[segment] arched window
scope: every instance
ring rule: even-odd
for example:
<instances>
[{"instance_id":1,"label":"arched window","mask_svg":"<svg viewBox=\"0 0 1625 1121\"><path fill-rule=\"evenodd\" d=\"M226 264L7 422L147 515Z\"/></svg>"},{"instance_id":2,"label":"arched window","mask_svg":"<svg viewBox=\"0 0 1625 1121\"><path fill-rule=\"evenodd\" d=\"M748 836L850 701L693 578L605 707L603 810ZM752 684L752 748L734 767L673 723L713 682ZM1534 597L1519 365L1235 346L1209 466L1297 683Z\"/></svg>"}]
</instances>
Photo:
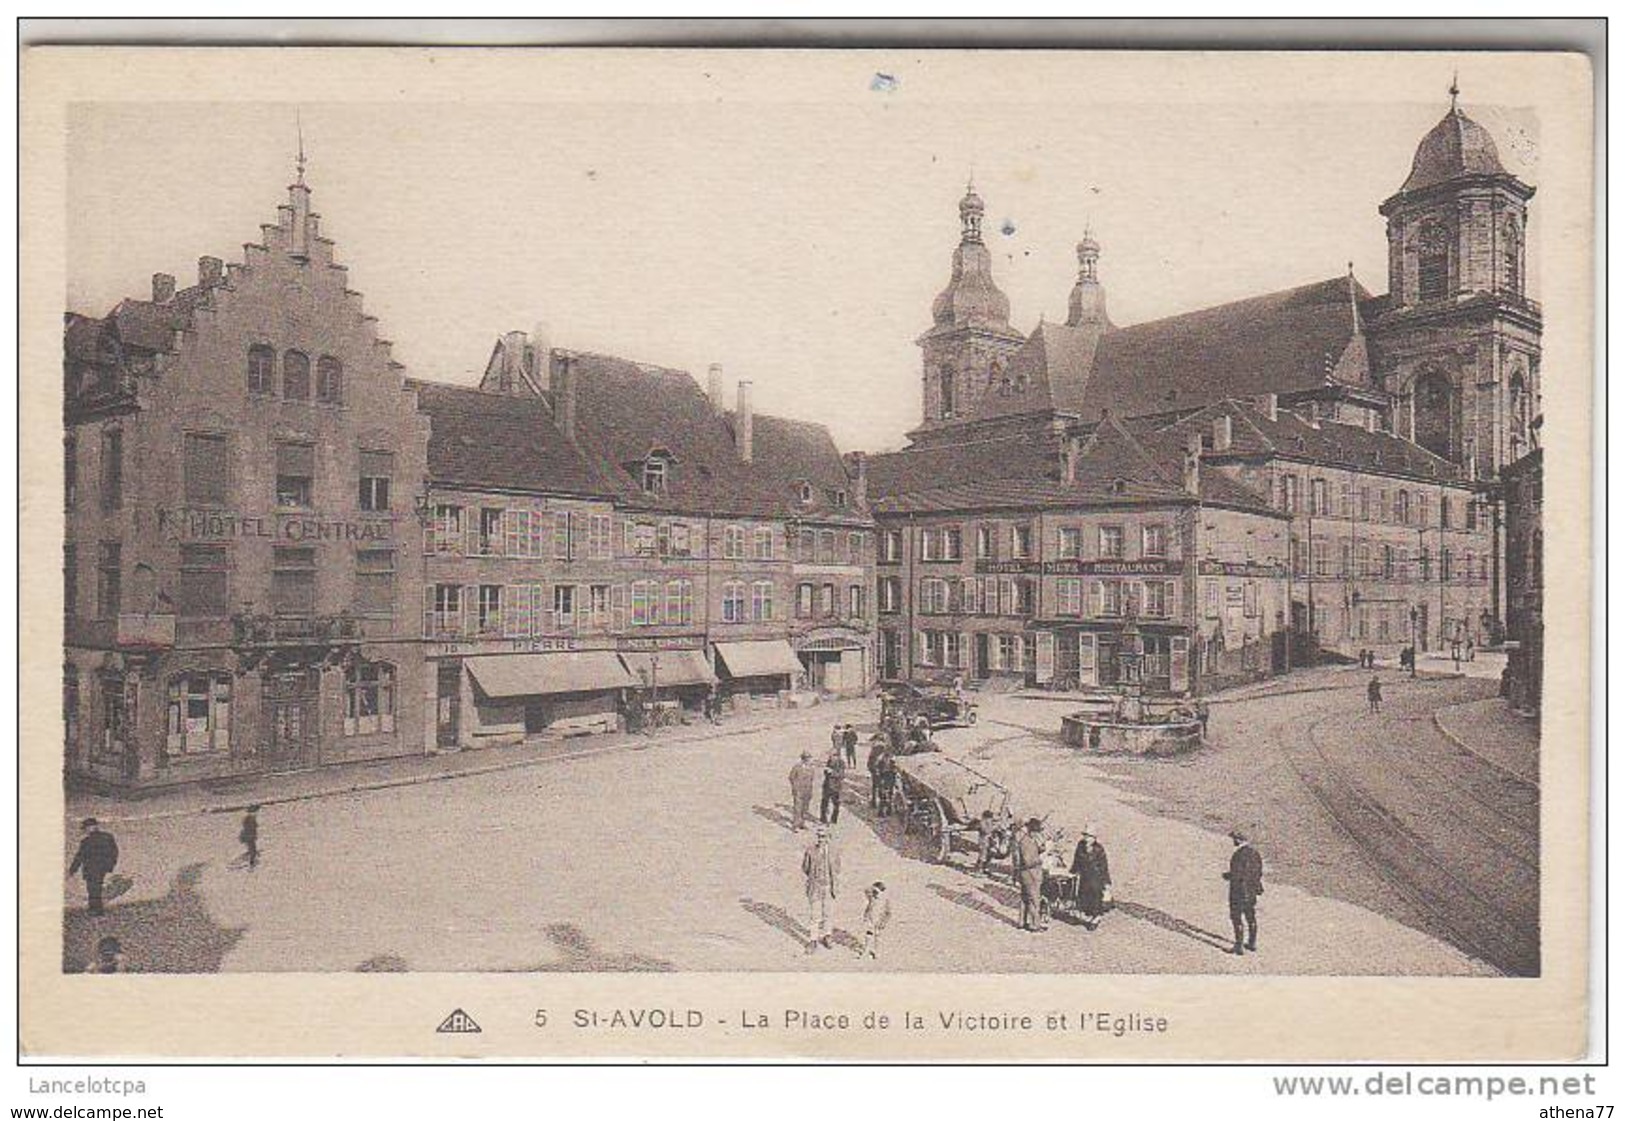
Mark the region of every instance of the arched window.
<instances>
[{"instance_id":1,"label":"arched window","mask_svg":"<svg viewBox=\"0 0 1625 1121\"><path fill-rule=\"evenodd\" d=\"M299 351L291 350L285 353L283 361L283 395L285 399L302 401L310 399L310 364L308 356Z\"/></svg>"},{"instance_id":2,"label":"arched window","mask_svg":"<svg viewBox=\"0 0 1625 1121\"><path fill-rule=\"evenodd\" d=\"M1420 231L1418 259L1418 298L1425 301L1443 298L1448 295L1449 271L1449 249L1447 231L1441 223L1435 221L1425 224Z\"/></svg>"},{"instance_id":3,"label":"arched window","mask_svg":"<svg viewBox=\"0 0 1625 1121\"><path fill-rule=\"evenodd\" d=\"M940 417L944 419L952 418L955 414L956 407L955 390L955 375L952 367L945 367L940 372Z\"/></svg>"},{"instance_id":4,"label":"arched window","mask_svg":"<svg viewBox=\"0 0 1625 1121\"><path fill-rule=\"evenodd\" d=\"M1456 459L1455 393L1448 379L1441 371L1430 369L1422 374L1413 389L1414 435L1415 442L1436 455L1449 460Z\"/></svg>"},{"instance_id":5,"label":"arched window","mask_svg":"<svg viewBox=\"0 0 1625 1121\"><path fill-rule=\"evenodd\" d=\"M1511 458L1518 458L1529 445L1529 394L1521 369L1514 372L1510 381L1508 395L1508 421Z\"/></svg>"},{"instance_id":6,"label":"arched window","mask_svg":"<svg viewBox=\"0 0 1625 1121\"><path fill-rule=\"evenodd\" d=\"M1516 217L1509 217L1504 225L1501 247L1501 286L1503 290L1515 294L1521 294L1522 286L1522 234Z\"/></svg>"},{"instance_id":7,"label":"arched window","mask_svg":"<svg viewBox=\"0 0 1625 1121\"><path fill-rule=\"evenodd\" d=\"M317 368L316 397L318 401L330 404L341 404L343 399L343 371L341 362L334 357L325 355L318 359Z\"/></svg>"},{"instance_id":8,"label":"arched window","mask_svg":"<svg viewBox=\"0 0 1625 1121\"><path fill-rule=\"evenodd\" d=\"M250 393L268 395L274 393L274 351L270 346L262 344L251 345L248 351L247 378L247 388Z\"/></svg>"},{"instance_id":9,"label":"arched window","mask_svg":"<svg viewBox=\"0 0 1625 1121\"><path fill-rule=\"evenodd\" d=\"M351 736L394 732L395 726L396 691L394 666L384 662L355 662L345 671L345 702L344 735Z\"/></svg>"}]
</instances>

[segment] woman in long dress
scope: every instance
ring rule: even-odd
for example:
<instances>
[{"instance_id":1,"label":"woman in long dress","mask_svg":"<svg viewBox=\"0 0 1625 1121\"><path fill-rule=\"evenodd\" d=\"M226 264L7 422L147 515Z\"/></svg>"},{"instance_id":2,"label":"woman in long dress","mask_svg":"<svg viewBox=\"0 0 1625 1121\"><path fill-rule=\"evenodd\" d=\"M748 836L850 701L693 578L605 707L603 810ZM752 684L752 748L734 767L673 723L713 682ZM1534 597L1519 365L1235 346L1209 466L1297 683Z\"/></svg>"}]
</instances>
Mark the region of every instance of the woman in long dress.
<instances>
[{"instance_id":1,"label":"woman in long dress","mask_svg":"<svg viewBox=\"0 0 1625 1121\"><path fill-rule=\"evenodd\" d=\"M1074 854L1072 872L1077 877L1078 907L1087 928L1094 929L1107 908L1107 900L1111 883L1107 854L1093 834L1086 831L1081 838Z\"/></svg>"}]
</instances>

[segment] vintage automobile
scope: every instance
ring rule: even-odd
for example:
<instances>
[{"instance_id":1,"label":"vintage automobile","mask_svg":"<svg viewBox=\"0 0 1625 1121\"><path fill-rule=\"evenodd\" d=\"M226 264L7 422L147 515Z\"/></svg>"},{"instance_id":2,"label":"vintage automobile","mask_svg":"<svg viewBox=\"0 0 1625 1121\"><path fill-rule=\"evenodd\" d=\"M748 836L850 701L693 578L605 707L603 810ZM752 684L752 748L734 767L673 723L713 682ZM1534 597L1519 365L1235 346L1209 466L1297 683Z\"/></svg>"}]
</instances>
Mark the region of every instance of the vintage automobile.
<instances>
[{"instance_id":1,"label":"vintage automobile","mask_svg":"<svg viewBox=\"0 0 1625 1121\"><path fill-rule=\"evenodd\" d=\"M977 705L968 698L963 698L950 689L929 687L902 680L888 680L880 683L880 692L890 703L898 706L910 719L924 714L931 729L952 726L968 726L977 723Z\"/></svg>"}]
</instances>

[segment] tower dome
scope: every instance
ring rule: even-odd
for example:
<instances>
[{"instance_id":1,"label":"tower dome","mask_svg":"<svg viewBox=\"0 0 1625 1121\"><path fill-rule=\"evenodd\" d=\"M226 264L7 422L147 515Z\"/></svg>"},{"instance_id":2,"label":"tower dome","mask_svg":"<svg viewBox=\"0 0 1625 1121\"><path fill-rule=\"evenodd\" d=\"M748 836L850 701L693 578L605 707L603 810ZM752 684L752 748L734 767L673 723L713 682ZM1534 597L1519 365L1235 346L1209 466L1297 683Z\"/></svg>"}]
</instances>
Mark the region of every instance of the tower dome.
<instances>
[{"instance_id":1,"label":"tower dome","mask_svg":"<svg viewBox=\"0 0 1625 1121\"><path fill-rule=\"evenodd\" d=\"M1110 322L1106 312L1105 293L1098 277L1098 263L1101 251L1101 246L1088 228L1076 246L1079 269L1077 281L1070 295L1067 325L1072 326L1085 326L1110 327Z\"/></svg>"},{"instance_id":2,"label":"tower dome","mask_svg":"<svg viewBox=\"0 0 1625 1121\"><path fill-rule=\"evenodd\" d=\"M1400 194L1420 191L1438 184L1465 177L1483 175L1500 176L1509 174L1501 163L1496 145L1487 130L1460 111L1454 103L1444 118L1427 133L1416 150L1410 174L1400 189Z\"/></svg>"},{"instance_id":3,"label":"tower dome","mask_svg":"<svg viewBox=\"0 0 1625 1121\"><path fill-rule=\"evenodd\" d=\"M935 328L977 327L994 330L1011 331L1009 324L1010 305L1008 298L997 286L993 279L991 254L982 240L981 224L986 205L973 187L969 186L959 205L962 229L960 242L953 255L951 277L948 285L933 301L932 314Z\"/></svg>"}]
</instances>

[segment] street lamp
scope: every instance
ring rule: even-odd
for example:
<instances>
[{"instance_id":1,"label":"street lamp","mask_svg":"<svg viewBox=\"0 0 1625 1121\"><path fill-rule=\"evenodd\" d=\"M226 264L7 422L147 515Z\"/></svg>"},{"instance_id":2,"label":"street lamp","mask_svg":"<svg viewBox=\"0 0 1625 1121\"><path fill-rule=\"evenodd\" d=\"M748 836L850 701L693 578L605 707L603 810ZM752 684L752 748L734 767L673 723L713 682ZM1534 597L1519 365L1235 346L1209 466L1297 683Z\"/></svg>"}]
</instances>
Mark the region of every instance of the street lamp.
<instances>
[{"instance_id":1,"label":"street lamp","mask_svg":"<svg viewBox=\"0 0 1625 1121\"><path fill-rule=\"evenodd\" d=\"M1414 679L1417 675L1417 628L1419 613L1417 606L1413 605L1409 608L1412 641L1409 659L1410 663L1410 673Z\"/></svg>"}]
</instances>

